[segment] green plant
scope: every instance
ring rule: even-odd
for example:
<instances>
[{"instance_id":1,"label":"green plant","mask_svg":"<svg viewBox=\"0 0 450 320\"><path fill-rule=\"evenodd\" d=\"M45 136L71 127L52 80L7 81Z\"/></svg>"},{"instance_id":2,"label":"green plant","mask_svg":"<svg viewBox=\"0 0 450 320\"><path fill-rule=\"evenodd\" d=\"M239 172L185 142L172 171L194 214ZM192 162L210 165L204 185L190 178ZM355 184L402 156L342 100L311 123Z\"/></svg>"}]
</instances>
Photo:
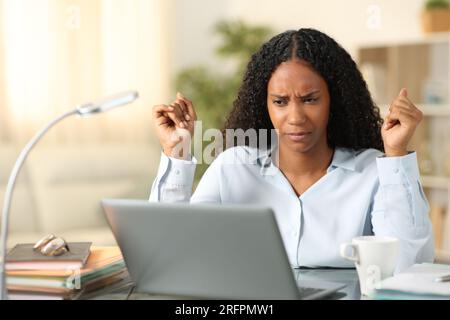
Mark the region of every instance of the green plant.
<instances>
[{"instance_id":1,"label":"green plant","mask_svg":"<svg viewBox=\"0 0 450 320\"><path fill-rule=\"evenodd\" d=\"M222 59L227 59L232 62L234 66L231 71L225 74L221 74L216 70L212 70L203 65L195 66L181 71L177 77L175 83L177 91L181 91L186 96L193 101L197 113L198 119L202 121L203 131L212 128L222 129L226 117L232 106L233 102L236 97L247 64L252 54L256 52L263 43L267 41L272 32L270 28L263 26L250 26L241 21L230 22L222 21L215 25L213 30L215 35L221 38L221 43L216 50L216 54ZM195 180L198 181L207 168L206 163L198 166L196 173Z\"/></svg>"},{"instance_id":2,"label":"green plant","mask_svg":"<svg viewBox=\"0 0 450 320\"><path fill-rule=\"evenodd\" d=\"M450 8L450 4L448 0L427 0L425 4L425 8L426 10L441 9L446 9Z\"/></svg>"}]
</instances>

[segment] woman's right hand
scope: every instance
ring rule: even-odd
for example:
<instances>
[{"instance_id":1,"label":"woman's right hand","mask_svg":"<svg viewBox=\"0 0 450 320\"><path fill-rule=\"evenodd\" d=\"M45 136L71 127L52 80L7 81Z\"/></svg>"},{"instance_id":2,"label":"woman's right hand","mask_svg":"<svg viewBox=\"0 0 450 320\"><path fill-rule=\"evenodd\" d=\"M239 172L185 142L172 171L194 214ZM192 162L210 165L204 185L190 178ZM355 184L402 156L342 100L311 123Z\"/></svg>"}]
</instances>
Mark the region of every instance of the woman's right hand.
<instances>
[{"instance_id":1,"label":"woman's right hand","mask_svg":"<svg viewBox=\"0 0 450 320\"><path fill-rule=\"evenodd\" d=\"M175 101L169 105L157 105L153 107L153 118L155 125L157 135L164 152L167 156L182 159L187 159L189 156L191 141L194 134L194 126L197 119L194 107L191 101L178 92L177 97Z\"/></svg>"}]
</instances>

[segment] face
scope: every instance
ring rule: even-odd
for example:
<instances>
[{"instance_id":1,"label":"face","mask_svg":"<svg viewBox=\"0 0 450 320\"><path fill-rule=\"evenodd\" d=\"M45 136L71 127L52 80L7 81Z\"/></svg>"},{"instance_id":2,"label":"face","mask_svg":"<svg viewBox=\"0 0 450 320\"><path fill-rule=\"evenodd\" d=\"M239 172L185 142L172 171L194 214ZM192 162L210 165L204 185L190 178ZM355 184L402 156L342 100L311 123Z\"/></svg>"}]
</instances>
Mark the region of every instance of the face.
<instances>
[{"instance_id":1,"label":"face","mask_svg":"<svg viewBox=\"0 0 450 320\"><path fill-rule=\"evenodd\" d=\"M275 129L278 129L280 148L287 148L297 152L306 153L318 148L327 148L327 127L328 123L330 98L327 85L324 79L306 62L302 60L290 60L279 65L273 74L268 84L268 91L267 102L269 115Z\"/></svg>"}]
</instances>

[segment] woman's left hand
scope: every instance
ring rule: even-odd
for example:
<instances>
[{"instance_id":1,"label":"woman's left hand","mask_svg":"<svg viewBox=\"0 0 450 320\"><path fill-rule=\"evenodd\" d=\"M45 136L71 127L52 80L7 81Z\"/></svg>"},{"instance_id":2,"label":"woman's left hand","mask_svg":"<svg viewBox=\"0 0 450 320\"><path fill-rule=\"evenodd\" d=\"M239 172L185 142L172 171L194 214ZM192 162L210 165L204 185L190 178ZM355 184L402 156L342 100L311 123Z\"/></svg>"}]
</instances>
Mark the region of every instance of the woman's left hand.
<instances>
[{"instance_id":1,"label":"woman's left hand","mask_svg":"<svg viewBox=\"0 0 450 320\"><path fill-rule=\"evenodd\" d=\"M381 132L386 156L391 157L408 155L407 146L413 135L416 128L423 118L423 113L407 98L407 89L402 89L398 97L394 100L390 106L388 114L383 124Z\"/></svg>"}]
</instances>

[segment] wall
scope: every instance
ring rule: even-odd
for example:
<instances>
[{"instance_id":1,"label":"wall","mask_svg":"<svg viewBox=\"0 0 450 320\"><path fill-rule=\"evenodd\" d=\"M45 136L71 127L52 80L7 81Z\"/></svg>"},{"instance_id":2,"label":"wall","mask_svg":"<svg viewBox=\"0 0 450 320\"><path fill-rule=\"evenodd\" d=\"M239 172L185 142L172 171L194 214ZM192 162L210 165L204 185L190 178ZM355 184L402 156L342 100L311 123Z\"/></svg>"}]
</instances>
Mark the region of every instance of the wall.
<instances>
[{"instance_id":1,"label":"wall","mask_svg":"<svg viewBox=\"0 0 450 320\"><path fill-rule=\"evenodd\" d=\"M291 0L223 0L219 1L201 0L174 0L172 50L173 72L177 73L181 69L193 64L206 63L217 66L218 60L213 57L214 47L217 42L212 36L211 29L215 22L221 19L242 19L253 24L268 24L277 32L304 27L313 27L325 32L332 36L339 42L354 56L358 44L375 41L416 38L421 35L420 22L420 13L424 0ZM376 18L378 11L380 17L379 24Z\"/></svg>"},{"instance_id":2,"label":"wall","mask_svg":"<svg viewBox=\"0 0 450 320\"><path fill-rule=\"evenodd\" d=\"M67 144L79 143L84 144L112 141L148 143L153 130L151 119L151 106L168 99L170 61L167 53L171 32L169 12L172 1L156 0L0 0L0 141L23 145L41 127L51 119L77 105L117 92L132 89L140 92L140 98L132 107L120 108L109 113L81 121L74 117L60 124L46 136L42 143Z\"/></svg>"}]
</instances>

